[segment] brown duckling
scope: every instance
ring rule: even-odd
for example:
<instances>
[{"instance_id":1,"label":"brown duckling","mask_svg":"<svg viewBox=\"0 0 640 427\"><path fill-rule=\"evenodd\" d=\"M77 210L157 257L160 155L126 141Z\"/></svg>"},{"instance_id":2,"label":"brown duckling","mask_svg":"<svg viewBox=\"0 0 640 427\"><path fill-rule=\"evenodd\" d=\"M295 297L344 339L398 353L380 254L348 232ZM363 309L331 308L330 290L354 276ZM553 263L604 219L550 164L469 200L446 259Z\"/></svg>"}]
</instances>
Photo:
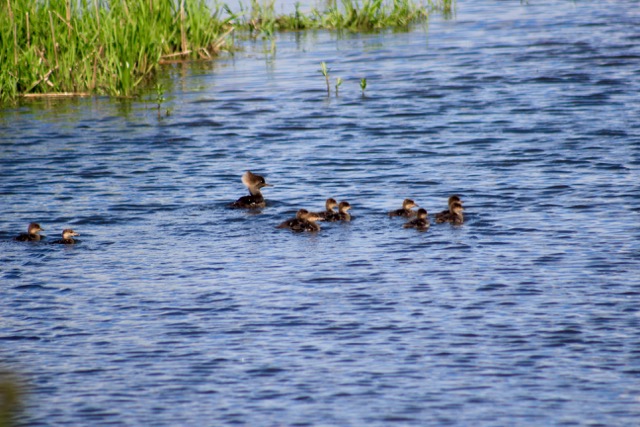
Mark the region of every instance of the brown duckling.
<instances>
[{"instance_id":1,"label":"brown duckling","mask_svg":"<svg viewBox=\"0 0 640 427\"><path fill-rule=\"evenodd\" d=\"M460 202L455 202L451 204L450 211L447 215L442 215L436 218L436 223L441 223L448 222L455 225L459 225L463 224L464 220L463 213L464 208Z\"/></svg>"},{"instance_id":2,"label":"brown duckling","mask_svg":"<svg viewBox=\"0 0 640 427\"><path fill-rule=\"evenodd\" d=\"M351 221L351 215L347 212L350 208L351 210L351 206L347 201L343 201L339 203L337 217L338 215L338 220L343 221Z\"/></svg>"},{"instance_id":3,"label":"brown duckling","mask_svg":"<svg viewBox=\"0 0 640 427\"><path fill-rule=\"evenodd\" d=\"M71 245L76 243L76 241L72 238L75 236L79 236L79 233L78 233L71 229L64 229L62 233L62 239L60 239L56 240L50 243L55 244L60 244Z\"/></svg>"},{"instance_id":4,"label":"brown duckling","mask_svg":"<svg viewBox=\"0 0 640 427\"><path fill-rule=\"evenodd\" d=\"M248 188L250 195L241 197L229 206L233 208L244 208L249 209L264 208L266 204L265 200L260 190L262 187L273 186L267 183L263 177L252 173L251 171L247 171L242 177L243 184Z\"/></svg>"},{"instance_id":5,"label":"brown duckling","mask_svg":"<svg viewBox=\"0 0 640 427\"><path fill-rule=\"evenodd\" d=\"M403 217L408 218L416 216L416 212L411 210L414 207L419 207L413 200L409 199L405 199L402 204L402 208L396 210L390 211L388 215L391 217Z\"/></svg>"},{"instance_id":6,"label":"brown duckling","mask_svg":"<svg viewBox=\"0 0 640 427\"><path fill-rule=\"evenodd\" d=\"M311 232L315 232L320 230L320 226L315 222L324 220L315 213L310 212L303 217L303 223L302 225L303 231Z\"/></svg>"},{"instance_id":7,"label":"brown duckling","mask_svg":"<svg viewBox=\"0 0 640 427\"><path fill-rule=\"evenodd\" d=\"M328 198L326 201L325 206L325 211L323 211L316 214L323 220L328 221L334 220L331 218L334 218L337 214L338 213L334 211L334 208L338 206L338 204L336 200L332 198Z\"/></svg>"},{"instance_id":8,"label":"brown duckling","mask_svg":"<svg viewBox=\"0 0 640 427\"><path fill-rule=\"evenodd\" d=\"M448 218L451 212L451 205L456 202L462 204L462 201L458 195L453 195L448 198L448 209L440 212L435 215L436 221L437 223L438 221L439 223L439 219L444 219L440 221L441 222L447 222L445 218Z\"/></svg>"},{"instance_id":9,"label":"brown duckling","mask_svg":"<svg viewBox=\"0 0 640 427\"><path fill-rule=\"evenodd\" d=\"M311 232L320 231L320 226L315 222L323 219L316 213L310 212L305 209L301 209L296 212L296 217L285 221L280 224L275 228L286 228L290 229L295 232L305 232L303 231Z\"/></svg>"},{"instance_id":10,"label":"brown duckling","mask_svg":"<svg viewBox=\"0 0 640 427\"><path fill-rule=\"evenodd\" d=\"M429 228L430 224L428 217L427 209L420 208L417 212L417 218L413 219L409 221L402 226L405 228L415 228L421 231L425 231Z\"/></svg>"},{"instance_id":11,"label":"brown duckling","mask_svg":"<svg viewBox=\"0 0 640 427\"><path fill-rule=\"evenodd\" d=\"M30 223L28 227L27 233L22 233L13 239L19 241L40 241L42 237L39 233L45 230L37 223Z\"/></svg>"},{"instance_id":12,"label":"brown duckling","mask_svg":"<svg viewBox=\"0 0 640 427\"><path fill-rule=\"evenodd\" d=\"M279 229L286 228L295 229L300 228L300 223L309 212L305 209L299 209L296 214L295 218L288 219L277 226L276 228L281 228ZM303 230L298 230L301 231Z\"/></svg>"}]
</instances>

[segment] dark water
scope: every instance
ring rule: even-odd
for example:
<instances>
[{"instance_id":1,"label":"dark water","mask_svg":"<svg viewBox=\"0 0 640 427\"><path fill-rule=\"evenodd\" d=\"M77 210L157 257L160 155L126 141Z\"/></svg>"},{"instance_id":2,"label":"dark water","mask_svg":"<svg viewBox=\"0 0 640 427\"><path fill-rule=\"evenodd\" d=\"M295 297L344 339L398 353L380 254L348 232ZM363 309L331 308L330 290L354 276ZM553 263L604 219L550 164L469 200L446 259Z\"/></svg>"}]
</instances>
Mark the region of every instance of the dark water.
<instances>
[{"instance_id":1,"label":"dark water","mask_svg":"<svg viewBox=\"0 0 640 427\"><path fill-rule=\"evenodd\" d=\"M22 425L151 425L352 426L536 425L638 426L640 411L640 11L637 2L520 2L460 1L456 20L433 19L428 30L371 35L285 34L278 39L276 55L265 58L261 41L231 59L169 71L164 81L171 115L159 119L151 105L103 98L27 104L0 115L0 362L25 376L30 392ZM450 193L462 194L467 209L464 226L434 225L423 234L384 216L409 196L433 213L443 210ZM320 210L328 196L350 201L355 219L351 224L326 224L318 234L298 234L273 228L301 207ZM224 207L245 192L239 177L247 168L263 174L275 186L264 191L270 206L257 215ZM81 243L72 248L10 241L32 221L39 221L52 239L69 226L81 233ZM324 61L343 82L339 97L327 98L319 62ZM359 78L367 77L366 97L360 95Z\"/></svg>"}]
</instances>

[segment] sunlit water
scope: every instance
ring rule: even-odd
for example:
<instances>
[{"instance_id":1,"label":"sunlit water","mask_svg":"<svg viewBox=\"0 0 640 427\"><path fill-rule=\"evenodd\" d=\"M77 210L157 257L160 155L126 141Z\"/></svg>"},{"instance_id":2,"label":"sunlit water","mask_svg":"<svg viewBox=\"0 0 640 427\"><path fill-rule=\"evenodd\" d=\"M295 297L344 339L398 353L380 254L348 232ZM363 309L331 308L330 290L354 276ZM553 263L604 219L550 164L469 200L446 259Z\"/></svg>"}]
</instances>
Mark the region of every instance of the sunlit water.
<instances>
[{"instance_id":1,"label":"sunlit water","mask_svg":"<svg viewBox=\"0 0 640 427\"><path fill-rule=\"evenodd\" d=\"M275 55L264 55L260 40L232 58L168 71L161 119L152 104L104 99L35 102L2 112L0 119L0 363L23 374L30 390L22 425L125 425L184 426L221 425L414 425L637 425L640 415L640 9L637 2L520 2L460 1L456 20L433 19L428 27L405 33L341 36L324 32L280 35ZM464 226L434 225L425 233L402 228L403 221L385 216L408 196L435 214L453 192L462 195L467 212ZM352 203L353 222L325 224L318 234L295 234L274 227L301 207L321 211L327 196ZM246 193L239 176L248 169L264 175L274 186L264 192L270 206L258 213L227 209L227 204ZM12 242L31 220L41 222L50 241L68 226L81 233L79 245L70 247ZM339 96L327 97L320 62L330 67L332 86L342 77ZM364 76L368 84L363 97L358 83Z\"/></svg>"}]
</instances>

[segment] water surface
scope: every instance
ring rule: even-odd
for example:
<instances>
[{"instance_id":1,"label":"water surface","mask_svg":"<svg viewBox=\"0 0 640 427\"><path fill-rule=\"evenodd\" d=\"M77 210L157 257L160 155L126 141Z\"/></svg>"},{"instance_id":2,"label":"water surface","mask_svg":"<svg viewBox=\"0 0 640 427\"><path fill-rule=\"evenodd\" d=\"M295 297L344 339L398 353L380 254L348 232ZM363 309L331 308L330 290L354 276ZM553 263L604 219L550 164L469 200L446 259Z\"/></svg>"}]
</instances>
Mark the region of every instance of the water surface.
<instances>
[{"instance_id":1,"label":"water surface","mask_svg":"<svg viewBox=\"0 0 640 427\"><path fill-rule=\"evenodd\" d=\"M0 362L25 374L30 390L23 425L260 425L434 425L636 425L640 414L640 218L640 14L636 2L460 2L456 20L436 19L407 33L339 35L324 32L279 35L276 54L265 56L260 40L235 56L211 63L167 69L163 81L170 115L159 117L153 105L102 98L28 103L0 114ZM448 195L457 193L466 201L466 223L460 227L434 224L426 233L401 228L403 221L385 216L409 196L433 214L445 208ZM320 211L327 197L350 201L354 220L345 224L325 224L318 234L294 234L274 227L301 207ZM275 187L264 190L269 206L256 214L225 207L245 192L239 177L247 169L264 175ZM79 245L66 247L10 241L32 221L41 222L51 240L69 226L81 233ZM343 82L339 95L328 97L319 64L324 61ZM363 76L369 84L363 97L358 83Z\"/></svg>"}]
</instances>

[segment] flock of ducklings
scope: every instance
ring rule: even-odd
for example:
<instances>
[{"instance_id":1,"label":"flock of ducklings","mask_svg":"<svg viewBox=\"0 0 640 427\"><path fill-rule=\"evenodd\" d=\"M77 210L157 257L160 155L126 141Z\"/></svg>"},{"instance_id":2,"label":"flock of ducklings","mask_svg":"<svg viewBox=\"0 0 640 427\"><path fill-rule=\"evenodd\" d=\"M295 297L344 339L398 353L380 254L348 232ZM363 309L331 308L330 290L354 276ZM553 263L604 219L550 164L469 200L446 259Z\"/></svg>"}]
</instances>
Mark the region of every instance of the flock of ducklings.
<instances>
[{"instance_id":1,"label":"flock of ducklings","mask_svg":"<svg viewBox=\"0 0 640 427\"><path fill-rule=\"evenodd\" d=\"M330 222L339 221L351 221L351 216L347 211L352 207L346 200L339 203L333 198L328 198L326 202L326 209L322 212L311 212L305 209L298 210L296 216L281 223L277 228L289 229L295 232L314 232L320 230L317 220ZM263 177L248 171L242 176L242 181L248 189L250 194L242 197L229 206L233 208L258 209L266 206L265 200L260 190L271 185L267 183ZM412 199L404 199L402 208L389 212L389 217L402 217L411 219L404 224L403 228L415 228L422 231L427 230L430 225L427 209L421 208L416 211L411 209L418 206ZM436 214L435 219L436 223L450 223L458 226L464 222L462 201L459 196L455 195L448 198L448 209ZM338 211L333 210L337 207Z\"/></svg>"},{"instance_id":2,"label":"flock of ducklings","mask_svg":"<svg viewBox=\"0 0 640 427\"><path fill-rule=\"evenodd\" d=\"M295 232L313 232L321 230L316 221L334 222L339 221L351 221L351 215L347 212L352 206L346 201L337 202L333 197L326 200L325 211L321 212L311 212L305 209L298 210L296 216L281 223L276 228L289 229ZM242 176L242 181L249 190L250 195L241 197L229 206L233 208L256 209L266 207L266 202L260 190L265 187L270 186L263 177L248 171ZM422 231L427 230L430 225L427 210L421 207L417 211L411 210L418 206L412 199L405 199L401 208L387 213L391 217L402 217L410 220L403 225L404 228L415 228ZM462 224L464 220L462 202L459 196L454 195L448 198L448 209L435 215L435 223L443 223L447 222L456 225ZM20 241L29 241L34 242L43 240L40 232L45 231L38 223L31 223L28 227L27 233L22 233L13 240ZM71 245L76 243L74 237L80 234L71 229L63 229L62 238L49 242L53 244L60 244ZM333 210L337 207L338 211Z\"/></svg>"}]
</instances>

